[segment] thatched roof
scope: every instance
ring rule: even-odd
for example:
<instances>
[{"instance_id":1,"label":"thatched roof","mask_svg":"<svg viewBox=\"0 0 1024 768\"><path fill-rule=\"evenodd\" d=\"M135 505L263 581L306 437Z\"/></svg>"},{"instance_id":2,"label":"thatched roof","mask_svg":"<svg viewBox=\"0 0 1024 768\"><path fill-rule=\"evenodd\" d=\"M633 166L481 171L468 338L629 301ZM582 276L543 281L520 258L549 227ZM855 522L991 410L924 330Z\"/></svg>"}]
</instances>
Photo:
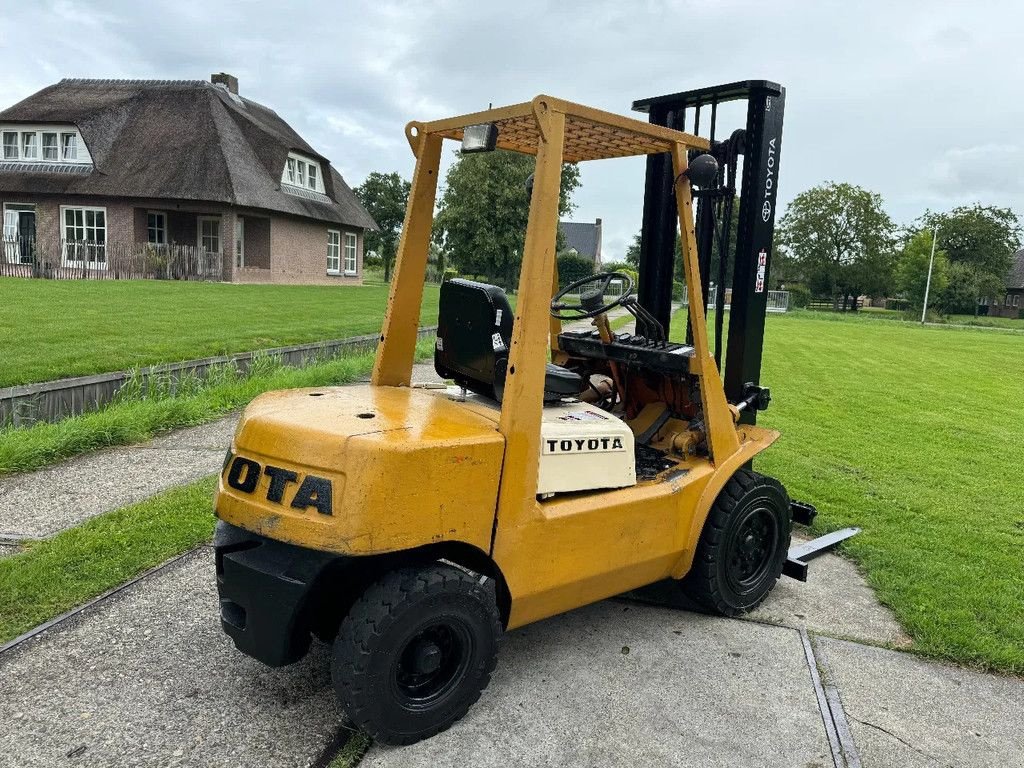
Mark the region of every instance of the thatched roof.
<instances>
[{"instance_id":1,"label":"thatched roof","mask_svg":"<svg viewBox=\"0 0 1024 768\"><path fill-rule=\"evenodd\" d=\"M29 171L23 163L0 172L0 191L207 201L287 213L350 226L376 229L376 225L338 172L271 109L206 81L174 81L65 79L0 112L0 122L76 124L94 162L91 173L53 173L42 167ZM296 151L321 161L325 194L282 190L281 179L288 151Z\"/></svg>"}]
</instances>

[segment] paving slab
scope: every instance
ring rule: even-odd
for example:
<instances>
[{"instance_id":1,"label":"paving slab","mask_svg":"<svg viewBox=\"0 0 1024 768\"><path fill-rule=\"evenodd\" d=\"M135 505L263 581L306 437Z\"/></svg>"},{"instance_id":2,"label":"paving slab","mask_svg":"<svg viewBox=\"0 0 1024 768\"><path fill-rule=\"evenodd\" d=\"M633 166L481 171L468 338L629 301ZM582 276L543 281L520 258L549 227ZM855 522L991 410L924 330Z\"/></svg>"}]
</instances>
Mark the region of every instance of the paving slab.
<instances>
[{"instance_id":1,"label":"paving slab","mask_svg":"<svg viewBox=\"0 0 1024 768\"><path fill-rule=\"evenodd\" d=\"M471 766L630 766L634 765L822 767L833 764L799 634L792 629L709 617L675 610L607 601L518 630L506 636L492 684L465 718L448 731L414 746L396 748L373 746L361 766L376 768L452 765Z\"/></svg>"},{"instance_id":2,"label":"paving slab","mask_svg":"<svg viewBox=\"0 0 1024 768\"><path fill-rule=\"evenodd\" d=\"M6 557L17 553L21 548L15 545L0 544L0 558Z\"/></svg>"},{"instance_id":3,"label":"paving slab","mask_svg":"<svg viewBox=\"0 0 1024 768\"><path fill-rule=\"evenodd\" d=\"M853 562L835 554L825 554L811 562L807 583L784 577L780 580L764 604L745 618L750 620L775 623L842 638L902 647L910 644L911 640L888 608L880 604L864 576ZM794 534L794 544L807 538Z\"/></svg>"},{"instance_id":4,"label":"paving slab","mask_svg":"<svg viewBox=\"0 0 1024 768\"><path fill-rule=\"evenodd\" d=\"M836 640L817 638L815 642L819 654L823 654L832 678L838 688L863 766L874 768L934 768L950 766L1024 766L1024 679L999 676L924 660L908 654Z\"/></svg>"},{"instance_id":5,"label":"paving slab","mask_svg":"<svg viewBox=\"0 0 1024 768\"><path fill-rule=\"evenodd\" d=\"M144 499L170 487L191 482L219 470L222 465L226 444L217 449L166 448L144 444L95 452L41 470L0 479L0 537L11 539L48 537L94 516Z\"/></svg>"},{"instance_id":6,"label":"paving slab","mask_svg":"<svg viewBox=\"0 0 1024 768\"><path fill-rule=\"evenodd\" d=\"M0 655L0 766L26 768L60 766L214 766L284 768L309 765L323 752L338 730L341 719L330 684L328 648L318 643L303 662L281 669L270 669L238 652L219 626L212 551L207 547L20 646Z\"/></svg>"}]
</instances>

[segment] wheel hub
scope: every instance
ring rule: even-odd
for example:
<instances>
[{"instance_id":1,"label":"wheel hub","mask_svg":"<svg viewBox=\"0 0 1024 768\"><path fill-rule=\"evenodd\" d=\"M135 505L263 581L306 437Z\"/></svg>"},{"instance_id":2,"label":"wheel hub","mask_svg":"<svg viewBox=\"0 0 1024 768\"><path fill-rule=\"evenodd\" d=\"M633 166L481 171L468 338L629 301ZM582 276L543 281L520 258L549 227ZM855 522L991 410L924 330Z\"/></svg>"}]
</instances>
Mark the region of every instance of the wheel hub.
<instances>
[{"instance_id":1,"label":"wheel hub","mask_svg":"<svg viewBox=\"0 0 1024 768\"><path fill-rule=\"evenodd\" d=\"M442 660L442 652L439 646L433 642L428 641L419 643L414 650L415 669L418 674L429 674L435 672L440 668Z\"/></svg>"},{"instance_id":2,"label":"wheel hub","mask_svg":"<svg viewBox=\"0 0 1024 768\"><path fill-rule=\"evenodd\" d=\"M750 510L738 524L728 559L728 578L739 593L752 588L763 578L765 572L771 565L777 546L777 533L775 520L770 510L764 507L757 507Z\"/></svg>"}]
</instances>

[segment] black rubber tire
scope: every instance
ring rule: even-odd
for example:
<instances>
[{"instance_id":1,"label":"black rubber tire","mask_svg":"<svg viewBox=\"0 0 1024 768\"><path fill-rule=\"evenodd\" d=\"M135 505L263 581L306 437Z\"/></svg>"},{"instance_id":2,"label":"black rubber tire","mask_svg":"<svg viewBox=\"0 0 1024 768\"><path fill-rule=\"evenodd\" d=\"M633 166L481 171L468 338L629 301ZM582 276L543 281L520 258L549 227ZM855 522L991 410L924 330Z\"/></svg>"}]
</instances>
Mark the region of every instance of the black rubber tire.
<instances>
[{"instance_id":1,"label":"black rubber tire","mask_svg":"<svg viewBox=\"0 0 1024 768\"><path fill-rule=\"evenodd\" d=\"M439 733L463 717L488 684L497 659L497 649L502 627L493 582L441 562L421 568L404 568L387 574L368 588L342 621L333 647L332 676L338 700L349 718L378 742L396 745L410 744ZM403 664L426 633L449 632L447 657L460 660L454 672L436 673L448 680L435 695L436 699L410 697L405 687L410 674Z\"/></svg>"},{"instance_id":2,"label":"black rubber tire","mask_svg":"<svg viewBox=\"0 0 1024 768\"><path fill-rule=\"evenodd\" d=\"M781 575L790 544L792 523L789 497L779 481L742 468L727 483L712 506L698 542L691 571L682 579L682 586L687 595L709 611L726 616L737 616L751 611L763 602ZM744 551L752 537L755 541L753 555ZM747 555L748 563L740 562Z\"/></svg>"}]
</instances>

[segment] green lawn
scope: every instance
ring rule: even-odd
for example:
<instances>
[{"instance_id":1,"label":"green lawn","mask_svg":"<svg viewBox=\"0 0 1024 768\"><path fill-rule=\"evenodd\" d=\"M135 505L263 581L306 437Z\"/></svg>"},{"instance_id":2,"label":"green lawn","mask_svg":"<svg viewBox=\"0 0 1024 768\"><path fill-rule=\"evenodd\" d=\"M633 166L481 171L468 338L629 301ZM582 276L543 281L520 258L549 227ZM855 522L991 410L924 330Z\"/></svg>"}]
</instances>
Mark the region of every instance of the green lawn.
<instances>
[{"instance_id":1,"label":"green lawn","mask_svg":"<svg viewBox=\"0 0 1024 768\"><path fill-rule=\"evenodd\" d=\"M0 387L70 376L121 370L145 365L378 332L385 312L388 287L380 284L361 286L271 286L165 281L65 281L0 278ZM422 316L424 324L436 323L439 287L426 285Z\"/></svg>"},{"instance_id":2,"label":"green lawn","mask_svg":"<svg viewBox=\"0 0 1024 768\"><path fill-rule=\"evenodd\" d=\"M1024 334L1003 331L921 326L888 320L803 313L768 316L762 382L771 387L774 402L759 422L781 430L784 436L757 461L757 468L782 480L792 496L818 505L818 530L854 525L864 529L845 549L865 568L870 583L915 639L915 649L927 655L1020 674L1024 673L1024 464Z\"/></svg>"}]
</instances>

